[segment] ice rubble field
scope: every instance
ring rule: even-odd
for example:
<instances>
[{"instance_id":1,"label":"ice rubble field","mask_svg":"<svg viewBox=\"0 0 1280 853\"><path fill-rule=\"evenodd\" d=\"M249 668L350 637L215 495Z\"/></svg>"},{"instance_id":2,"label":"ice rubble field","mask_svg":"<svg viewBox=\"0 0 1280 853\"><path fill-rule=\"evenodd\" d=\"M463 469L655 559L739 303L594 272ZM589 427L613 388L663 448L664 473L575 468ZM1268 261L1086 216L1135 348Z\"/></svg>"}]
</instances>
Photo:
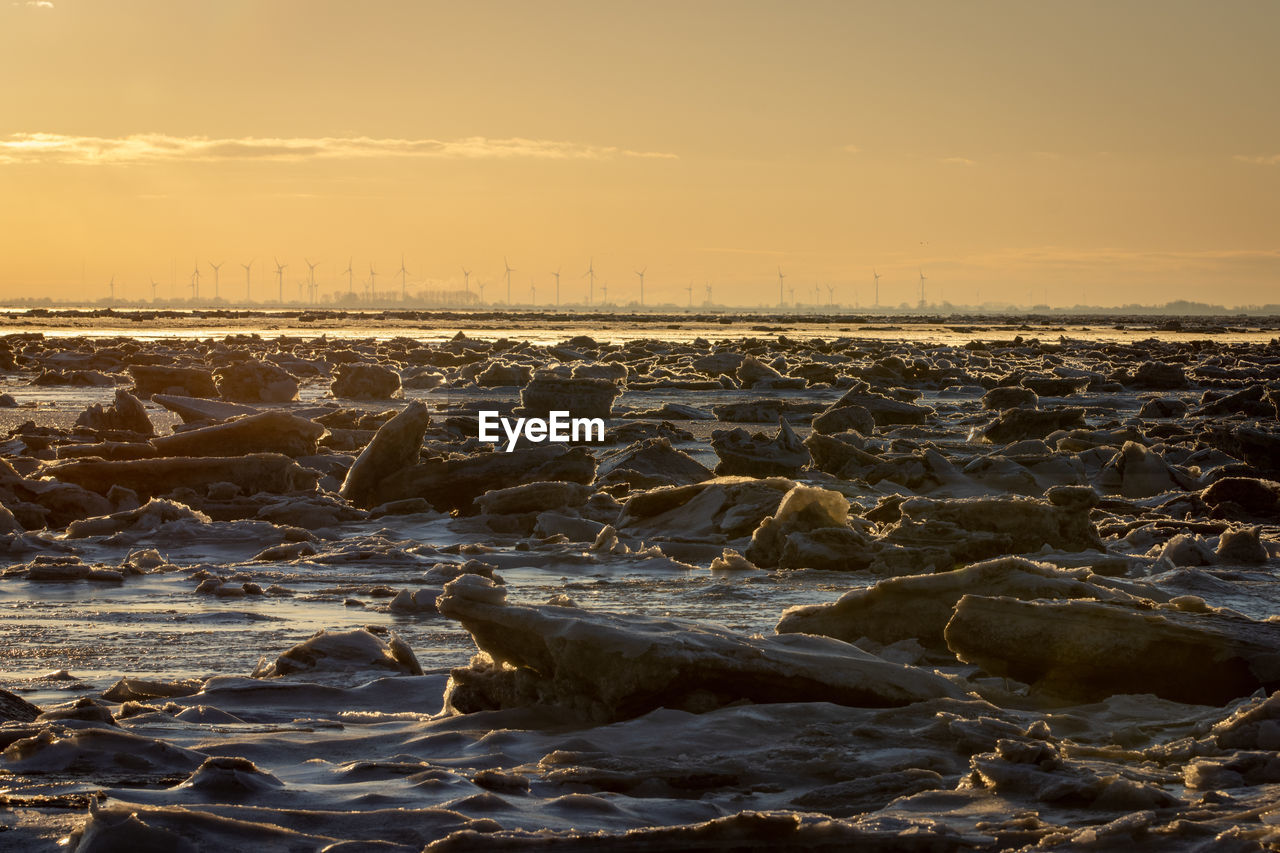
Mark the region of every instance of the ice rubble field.
<instances>
[{"instance_id":1,"label":"ice rubble field","mask_svg":"<svg viewBox=\"0 0 1280 853\"><path fill-rule=\"evenodd\" d=\"M0 340L7 438L0 445L0 544L9 554L0 589L6 692L0 695L0 847L79 850L451 850L1010 849L1263 850L1279 845L1280 625L1274 623L1280 491L1280 346L1264 334L1147 337L983 329L906 339L822 334L624 340L376 337L7 337ZM556 408L609 417L605 446L524 445L509 455L475 441L479 408L536 415Z\"/></svg>"}]
</instances>

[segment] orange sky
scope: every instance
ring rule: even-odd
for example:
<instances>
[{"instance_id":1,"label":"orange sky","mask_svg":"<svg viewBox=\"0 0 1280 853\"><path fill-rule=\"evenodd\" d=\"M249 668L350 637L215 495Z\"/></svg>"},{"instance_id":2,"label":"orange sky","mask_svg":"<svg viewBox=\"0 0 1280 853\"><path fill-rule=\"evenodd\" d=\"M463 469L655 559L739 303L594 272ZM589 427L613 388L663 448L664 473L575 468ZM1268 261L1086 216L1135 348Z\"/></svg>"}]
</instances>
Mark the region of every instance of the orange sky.
<instances>
[{"instance_id":1,"label":"orange sky","mask_svg":"<svg viewBox=\"0 0 1280 853\"><path fill-rule=\"evenodd\" d=\"M707 282L720 304L777 304L780 265L797 302L824 301L869 303L873 267L881 271L881 303L915 302L922 267L932 300L1119 304L1194 299L1233 305L1280 301L1280 63L1272 42L1280 27L1280 3L1254 2L675 2L356 3L327 0L9 0L0 14L0 297L102 298L112 275L123 298L183 296L192 265L222 261L222 295L244 294L243 263L254 260L254 299L275 295L274 257L287 264L285 296L294 296L311 257L323 295L347 289L340 272L352 256L358 284L373 263L381 290L405 256L410 289L482 280L489 300L504 300L503 256L513 265L514 299L527 303L531 277L541 303L553 292L552 270L563 268L562 299L581 299L590 258L614 301L634 300L644 267L647 303L700 301Z\"/></svg>"}]
</instances>

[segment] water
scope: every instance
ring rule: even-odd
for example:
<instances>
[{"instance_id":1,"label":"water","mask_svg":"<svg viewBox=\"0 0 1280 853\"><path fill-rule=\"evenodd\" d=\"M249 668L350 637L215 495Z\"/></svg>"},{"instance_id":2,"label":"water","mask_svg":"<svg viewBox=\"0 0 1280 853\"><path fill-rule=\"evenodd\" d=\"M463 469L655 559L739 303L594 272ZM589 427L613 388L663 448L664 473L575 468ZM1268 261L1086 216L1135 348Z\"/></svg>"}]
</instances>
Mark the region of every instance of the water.
<instances>
[{"instance_id":1,"label":"water","mask_svg":"<svg viewBox=\"0 0 1280 853\"><path fill-rule=\"evenodd\" d=\"M908 318L883 319L855 314L801 318L784 315L723 315L700 314L661 316L602 313L583 316L566 313L449 313L436 317L396 316L395 312L347 312L344 316L315 314L312 321L300 322L296 314L255 312L243 316L191 315L157 318L139 312L137 321L117 316L83 316L33 317L0 314L0 333L39 333L53 339L125 339L159 341L187 338L217 340L236 335L258 335L265 339L284 338L346 340L363 338L382 341L401 336L424 342L445 342L457 334L490 340L501 338L548 346L582 334L611 344L646 338L685 343L701 338L712 341L750 337L770 338L782 334L795 340L843 338L902 341L916 346L959 346L976 338L1009 340L1016 336L1054 341L1059 337L1129 343L1155 336L1162 340L1181 341L1209 338L1222 343L1267 342L1279 329L1241 316L1224 325L1212 320L1187 322L1185 329L1166 329L1160 317L1153 323L1136 320L1117 326L1113 319L1099 317L1096 322L1069 319L1021 320L958 317L946 322Z\"/></svg>"}]
</instances>

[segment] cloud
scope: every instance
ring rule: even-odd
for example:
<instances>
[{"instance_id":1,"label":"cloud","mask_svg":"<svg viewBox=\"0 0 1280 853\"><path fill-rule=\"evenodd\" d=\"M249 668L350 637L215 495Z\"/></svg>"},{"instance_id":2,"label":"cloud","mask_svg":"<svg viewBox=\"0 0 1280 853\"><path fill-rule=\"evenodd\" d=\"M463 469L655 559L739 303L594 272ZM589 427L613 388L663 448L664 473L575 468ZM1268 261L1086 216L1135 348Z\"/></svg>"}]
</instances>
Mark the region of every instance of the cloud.
<instances>
[{"instance_id":1,"label":"cloud","mask_svg":"<svg viewBox=\"0 0 1280 853\"><path fill-rule=\"evenodd\" d=\"M50 0L25 0L25 3L20 4L30 8L35 8L50 9L54 8L54 3ZM21 5L14 1L13 6Z\"/></svg>"},{"instance_id":2,"label":"cloud","mask_svg":"<svg viewBox=\"0 0 1280 853\"><path fill-rule=\"evenodd\" d=\"M962 157L948 157L944 158L941 158L939 162L951 165L972 166L976 165L976 161Z\"/></svg>"},{"instance_id":3,"label":"cloud","mask_svg":"<svg viewBox=\"0 0 1280 853\"><path fill-rule=\"evenodd\" d=\"M1256 165L1273 166L1280 165L1280 154L1272 155L1259 155L1255 156L1243 155L1235 155L1234 159L1238 161Z\"/></svg>"},{"instance_id":4,"label":"cloud","mask_svg":"<svg viewBox=\"0 0 1280 853\"><path fill-rule=\"evenodd\" d=\"M849 154L860 154L862 149L859 146L850 144L843 146L841 150Z\"/></svg>"},{"instance_id":5,"label":"cloud","mask_svg":"<svg viewBox=\"0 0 1280 853\"><path fill-rule=\"evenodd\" d=\"M76 136L46 133L18 133L0 139L0 164L33 163L67 163L85 165L139 165L170 162L272 161L285 162L330 159L413 158L486 159L609 160L621 158L678 159L676 154L642 151L553 140L473 137L455 140L350 137L236 138L184 137L155 134L138 134L122 137Z\"/></svg>"}]
</instances>

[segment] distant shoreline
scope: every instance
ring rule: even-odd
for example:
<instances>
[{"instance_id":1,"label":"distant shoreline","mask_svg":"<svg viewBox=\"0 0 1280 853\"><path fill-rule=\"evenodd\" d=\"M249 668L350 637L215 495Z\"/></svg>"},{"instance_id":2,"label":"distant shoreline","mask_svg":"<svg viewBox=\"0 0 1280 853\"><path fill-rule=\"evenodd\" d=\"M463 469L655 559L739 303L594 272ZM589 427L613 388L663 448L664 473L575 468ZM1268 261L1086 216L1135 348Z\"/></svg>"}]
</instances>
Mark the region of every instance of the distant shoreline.
<instances>
[{"instance_id":1,"label":"distant shoreline","mask_svg":"<svg viewBox=\"0 0 1280 853\"><path fill-rule=\"evenodd\" d=\"M1149 338L1210 339L1220 342L1264 342L1280 334L1280 316L1177 316L1125 313L1106 315L981 314L931 315L861 315L749 313L591 313L540 311L341 311L244 309L142 310L60 308L0 312L0 335L35 334L69 338L171 338L255 336L270 338L388 339L398 337L442 341L456 336L521 340L548 345L577 336L616 341L659 338L692 342L700 338L713 341L759 337L897 339L923 345L961 345L973 340L1069 338L1130 342Z\"/></svg>"},{"instance_id":2,"label":"distant shoreline","mask_svg":"<svg viewBox=\"0 0 1280 853\"><path fill-rule=\"evenodd\" d=\"M1051 310L939 310L901 311L848 309L832 311L748 309L637 310L629 308L604 310L581 307L482 309L368 307L364 308L330 308L239 306L207 307L91 306L39 306L0 304L0 323L36 319L46 322L51 320L116 319L139 323L158 319L191 318L224 320L267 319L294 319L305 323L337 320L454 321L483 321L506 320L549 322L578 322L595 319L653 324L698 322L731 325L750 323L958 324L974 323L1006 325L1033 324L1123 323L1129 325L1151 324L1169 327L1172 320L1184 326L1223 325L1254 328L1280 325L1280 304L1260 311L1233 311L1222 308L1212 311L1178 311L1144 305L1134 309L1094 308Z\"/></svg>"}]
</instances>

